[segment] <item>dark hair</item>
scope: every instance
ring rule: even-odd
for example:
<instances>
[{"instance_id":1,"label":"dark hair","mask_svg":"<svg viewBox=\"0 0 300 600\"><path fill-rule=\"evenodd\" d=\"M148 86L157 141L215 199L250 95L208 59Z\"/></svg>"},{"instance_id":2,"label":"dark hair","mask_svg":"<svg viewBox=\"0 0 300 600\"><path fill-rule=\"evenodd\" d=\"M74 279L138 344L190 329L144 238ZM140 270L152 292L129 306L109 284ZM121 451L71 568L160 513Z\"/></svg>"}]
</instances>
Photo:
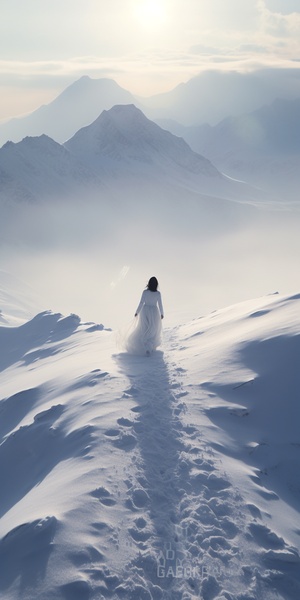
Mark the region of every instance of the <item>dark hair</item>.
<instances>
[{"instance_id":1,"label":"dark hair","mask_svg":"<svg viewBox=\"0 0 300 600\"><path fill-rule=\"evenodd\" d=\"M151 277L148 282L147 287L147 289L154 292L157 291L158 283L158 281L156 277Z\"/></svg>"}]
</instances>

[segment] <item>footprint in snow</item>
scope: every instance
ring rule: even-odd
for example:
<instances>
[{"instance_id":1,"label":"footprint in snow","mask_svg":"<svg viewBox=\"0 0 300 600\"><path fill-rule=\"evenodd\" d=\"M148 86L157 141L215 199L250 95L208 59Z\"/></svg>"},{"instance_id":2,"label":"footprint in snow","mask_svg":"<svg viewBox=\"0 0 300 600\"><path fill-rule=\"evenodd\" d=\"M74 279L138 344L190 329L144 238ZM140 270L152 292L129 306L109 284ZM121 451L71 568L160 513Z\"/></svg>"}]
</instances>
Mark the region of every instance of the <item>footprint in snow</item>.
<instances>
[{"instance_id":1,"label":"footprint in snow","mask_svg":"<svg viewBox=\"0 0 300 600\"><path fill-rule=\"evenodd\" d=\"M134 424L134 422L129 420L129 419L122 417L117 420L117 422L118 424L124 427L132 427Z\"/></svg>"},{"instance_id":2,"label":"footprint in snow","mask_svg":"<svg viewBox=\"0 0 300 600\"><path fill-rule=\"evenodd\" d=\"M135 436L128 432L121 429L112 428L105 431L104 435L111 439L113 445L116 447L125 451L129 451L133 449L137 444L137 440ZM118 424L124 427L133 427L134 423L125 418L121 418L118 420Z\"/></svg>"},{"instance_id":3,"label":"footprint in snow","mask_svg":"<svg viewBox=\"0 0 300 600\"><path fill-rule=\"evenodd\" d=\"M106 488L102 487L101 487L94 490L90 493L90 495L98 499L101 503L102 504L109 507L115 505L116 501L112 498L111 494Z\"/></svg>"},{"instance_id":4,"label":"footprint in snow","mask_svg":"<svg viewBox=\"0 0 300 600\"><path fill-rule=\"evenodd\" d=\"M214 492L221 491L231 487L231 483L222 477L217 476L213 473L209 473L202 471L191 477L191 483L194 489L195 493L198 493L205 486L209 491Z\"/></svg>"},{"instance_id":5,"label":"footprint in snow","mask_svg":"<svg viewBox=\"0 0 300 600\"><path fill-rule=\"evenodd\" d=\"M137 442L136 437L133 435L129 433L123 432L119 432L119 436L114 440L112 442L114 446L122 450L127 451L131 451L136 446Z\"/></svg>"},{"instance_id":6,"label":"footprint in snow","mask_svg":"<svg viewBox=\"0 0 300 600\"><path fill-rule=\"evenodd\" d=\"M104 556L95 546L89 545L84 548L77 550L79 551L69 552L68 557L74 566L78 567L82 567L91 563L92 562L99 562L104 560Z\"/></svg>"},{"instance_id":7,"label":"footprint in snow","mask_svg":"<svg viewBox=\"0 0 300 600\"><path fill-rule=\"evenodd\" d=\"M187 425L183 427L183 431L187 434L186 435L193 437L191 436L199 435L199 430L193 426L189 425Z\"/></svg>"},{"instance_id":8,"label":"footprint in snow","mask_svg":"<svg viewBox=\"0 0 300 600\"><path fill-rule=\"evenodd\" d=\"M83 580L78 580L62 585L60 589L62 596L65 600L73 600L76 598L80 598L80 600L89 600L92 590L90 585L87 581Z\"/></svg>"},{"instance_id":9,"label":"footprint in snow","mask_svg":"<svg viewBox=\"0 0 300 600\"><path fill-rule=\"evenodd\" d=\"M119 435L120 431L119 429L114 429L112 428L108 430L103 433L108 437L117 437Z\"/></svg>"},{"instance_id":10,"label":"footprint in snow","mask_svg":"<svg viewBox=\"0 0 300 600\"><path fill-rule=\"evenodd\" d=\"M128 499L126 505L132 510L136 510L144 508L149 504L150 500L148 495L144 489L140 488L136 488Z\"/></svg>"},{"instance_id":11,"label":"footprint in snow","mask_svg":"<svg viewBox=\"0 0 300 600\"><path fill-rule=\"evenodd\" d=\"M134 523L138 529L144 529L147 525L147 521L142 517L138 517L140 518L135 519Z\"/></svg>"},{"instance_id":12,"label":"footprint in snow","mask_svg":"<svg viewBox=\"0 0 300 600\"><path fill-rule=\"evenodd\" d=\"M147 531L140 530L136 528L131 528L130 527L129 532L131 536L135 542L144 542L148 540L151 535L151 533L150 532L146 530Z\"/></svg>"}]
</instances>

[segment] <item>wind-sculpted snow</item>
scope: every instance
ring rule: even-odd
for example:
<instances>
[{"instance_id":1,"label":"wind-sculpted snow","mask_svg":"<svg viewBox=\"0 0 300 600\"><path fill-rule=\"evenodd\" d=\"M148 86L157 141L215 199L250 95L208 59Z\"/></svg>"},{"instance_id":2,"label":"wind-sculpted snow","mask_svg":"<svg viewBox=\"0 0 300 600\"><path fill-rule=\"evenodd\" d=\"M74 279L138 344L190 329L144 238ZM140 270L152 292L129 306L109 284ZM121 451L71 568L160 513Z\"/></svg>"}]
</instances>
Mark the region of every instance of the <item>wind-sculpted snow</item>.
<instances>
[{"instance_id":1,"label":"wind-sculpted snow","mask_svg":"<svg viewBox=\"0 0 300 600\"><path fill-rule=\"evenodd\" d=\"M149 358L117 353L115 333L98 324L82 323L78 317L44 312L18 327L0 326L0 512L0 599L49 600L141 600L298 600L300 591L299 560L299 488L298 397L299 313L300 295L286 297L275 295L236 305L164 331L164 345Z\"/></svg>"}]
</instances>

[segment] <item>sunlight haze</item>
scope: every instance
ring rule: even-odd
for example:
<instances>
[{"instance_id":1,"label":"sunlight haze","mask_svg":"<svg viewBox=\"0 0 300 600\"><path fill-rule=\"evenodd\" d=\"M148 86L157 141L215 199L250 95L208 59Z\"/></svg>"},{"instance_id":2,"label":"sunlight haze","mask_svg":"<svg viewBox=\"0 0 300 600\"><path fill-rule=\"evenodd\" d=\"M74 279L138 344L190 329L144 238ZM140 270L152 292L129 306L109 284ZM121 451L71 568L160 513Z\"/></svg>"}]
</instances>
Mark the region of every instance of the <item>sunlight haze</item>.
<instances>
[{"instance_id":1,"label":"sunlight haze","mask_svg":"<svg viewBox=\"0 0 300 600\"><path fill-rule=\"evenodd\" d=\"M75 79L85 74L94 77L111 77L126 89L137 95L144 96L167 91L204 70L215 68L243 70L254 70L260 66L297 67L300 45L300 6L297 0L177 0L113 0L108 4L91 0L85 2L49 0L42 2L13 0L1 7L0 38L0 77L1 85L0 120L26 113L51 100Z\"/></svg>"}]
</instances>

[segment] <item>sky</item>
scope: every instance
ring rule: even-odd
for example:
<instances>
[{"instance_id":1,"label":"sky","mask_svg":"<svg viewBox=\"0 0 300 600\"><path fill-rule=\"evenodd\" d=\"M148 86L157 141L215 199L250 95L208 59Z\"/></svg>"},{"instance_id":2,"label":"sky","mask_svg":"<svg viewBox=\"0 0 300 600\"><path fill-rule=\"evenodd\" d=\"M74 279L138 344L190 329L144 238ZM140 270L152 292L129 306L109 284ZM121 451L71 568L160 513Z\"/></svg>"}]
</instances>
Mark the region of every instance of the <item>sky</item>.
<instances>
[{"instance_id":1,"label":"sky","mask_svg":"<svg viewBox=\"0 0 300 600\"><path fill-rule=\"evenodd\" d=\"M94 78L109 77L126 89L139 96L147 96L167 91L207 69L254 70L263 65L281 67L299 67L300 55L300 0L109 0L25 0L0 0L1 15L0 26L0 121L29 112L51 101L71 83L84 74Z\"/></svg>"}]
</instances>

